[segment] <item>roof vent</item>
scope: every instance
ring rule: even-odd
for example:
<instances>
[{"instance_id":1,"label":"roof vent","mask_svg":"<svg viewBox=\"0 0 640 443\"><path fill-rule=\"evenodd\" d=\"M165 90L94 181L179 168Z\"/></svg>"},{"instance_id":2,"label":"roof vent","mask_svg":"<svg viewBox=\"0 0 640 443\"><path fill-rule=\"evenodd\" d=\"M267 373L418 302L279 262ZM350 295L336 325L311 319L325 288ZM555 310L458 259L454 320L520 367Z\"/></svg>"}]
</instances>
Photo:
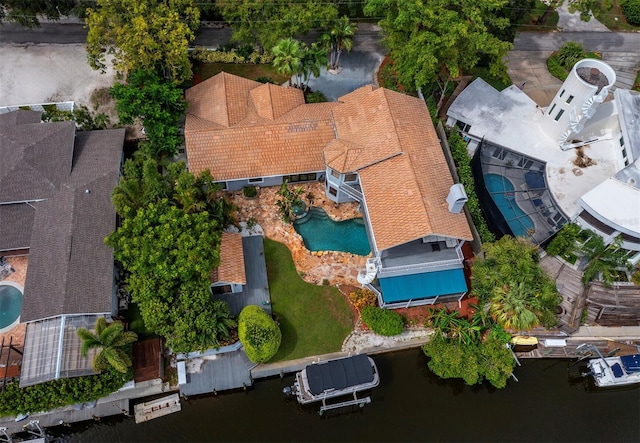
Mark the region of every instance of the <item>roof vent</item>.
<instances>
[{"instance_id":1,"label":"roof vent","mask_svg":"<svg viewBox=\"0 0 640 443\"><path fill-rule=\"evenodd\" d=\"M464 189L463 185L458 183L453 185L450 189L450 191L446 199L449 209L451 213L459 213L462 211L464 204L469 200Z\"/></svg>"}]
</instances>

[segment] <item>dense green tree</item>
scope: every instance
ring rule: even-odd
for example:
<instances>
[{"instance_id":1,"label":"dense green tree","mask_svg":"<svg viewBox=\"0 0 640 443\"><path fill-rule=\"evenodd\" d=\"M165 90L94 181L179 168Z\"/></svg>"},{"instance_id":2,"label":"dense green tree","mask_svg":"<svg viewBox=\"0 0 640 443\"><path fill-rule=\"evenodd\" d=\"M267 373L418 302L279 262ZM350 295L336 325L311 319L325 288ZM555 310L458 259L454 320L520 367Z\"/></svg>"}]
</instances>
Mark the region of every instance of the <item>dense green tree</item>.
<instances>
[{"instance_id":1,"label":"dense green tree","mask_svg":"<svg viewBox=\"0 0 640 443\"><path fill-rule=\"evenodd\" d=\"M337 8L334 2L330 0L218 0L217 4L226 22L230 24L233 30L232 40L259 46L266 49L273 48L280 39L301 36L314 28L326 28L329 23L337 18Z\"/></svg>"},{"instance_id":2,"label":"dense green tree","mask_svg":"<svg viewBox=\"0 0 640 443\"><path fill-rule=\"evenodd\" d=\"M341 18L334 21L328 31L322 35L321 40L329 54L328 59L328 65L329 69L338 70L340 58L343 50L350 52L353 47L353 37L357 30L357 26L349 21L348 17L344 16Z\"/></svg>"},{"instance_id":3,"label":"dense green tree","mask_svg":"<svg viewBox=\"0 0 640 443\"><path fill-rule=\"evenodd\" d=\"M142 123L147 137L154 152L172 156L176 154L182 141L178 124L186 108L186 103L183 97L183 91L173 83L163 80L154 69L135 69L129 73L126 83L116 83L109 91L116 101L116 108L121 124L132 124L138 120Z\"/></svg>"},{"instance_id":4,"label":"dense green tree","mask_svg":"<svg viewBox=\"0 0 640 443\"><path fill-rule=\"evenodd\" d=\"M69 15L73 10L76 3L72 0L0 0L0 23L4 21L14 22L26 27L35 27L39 26L38 16L44 17L48 19L59 20L62 16Z\"/></svg>"},{"instance_id":5,"label":"dense green tree","mask_svg":"<svg viewBox=\"0 0 640 443\"><path fill-rule=\"evenodd\" d=\"M496 242L483 244L484 258L475 259L472 270L472 293L480 299L482 305L486 304L493 318L504 328L528 329L540 322L547 327L555 326L556 320L555 311L561 300L554 283L538 264L539 260L537 247L524 238L505 236ZM531 313L535 314L536 320L531 319Z\"/></svg>"},{"instance_id":6,"label":"dense green tree","mask_svg":"<svg viewBox=\"0 0 640 443\"><path fill-rule=\"evenodd\" d=\"M393 336L402 333L404 326L404 319L400 314L392 310L384 309L374 306L364 306L361 310L361 314L362 320L371 330L377 334L385 336Z\"/></svg>"},{"instance_id":7,"label":"dense green tree","mask_svg":"<svg viewBox=\"0 0 640 443\"><path fill-rule=\"evenodd\" d=\"M106 66L106 53L114 56L113 62L117 72L123 75L137 69L155 70L161 73L162 77L180 84L191 78L192 74L187 50L189 42L194 39L194 33L199 25L199 12L192 0L173 0L169 2L158 0L97 0L97 8L87 10L86 24L89 29L87 39L88 61L92 68L104 70Z\"/></svg>"},{"instance_id":8,"label":"dense green tree","mask_svg":"<svg viewBox=\"0 0 640 443\"><path fill-rule=\"evenodd\" d=\"M368 0L364 10L367 15L384 18L379 22L385 34L384 42L389 49L393 65L399 75L399 80L406 89L411 90L429 85L437 84L440 90L440 101L437 105L439 109L449 82L464 72L473 68L482 60L488 63L492 75L499 76L507 75L503 58L512 47L511 43L499 40L488 29L504 29L510 24L507 19L496 14L508 4L508 0L432 0L427 2L420 0Z\"/></svg>"},{"instance_id":9,"label":"dense green tree","mask_svg":"<svg viewBox=\"0 0 640 443\"><path fill-rule=\"evenodd\" d=\"M582 229L577 224L573 223L566 223L563 227L556 235L546 248L547 253L553 256L557 255L565 257L570 254L575 253L578 248L577 241L578 235Z\"/></svg>"},{"instance_id":10,"label":"dense green tree","mask_svg":"<svg viewBox=\"0 0 640 443\"><path fill-rule=\"evenodd\" d=\"M131 273L128 282L133 301L138 304L145 324L152 331L166 338L168 346L176 352L185 352L204 349L210 346L218 346L220 341L227 339L226 332L214 319L229 317L220 311L225 308L213 301L209 288L209 274L213 268L219 265L219 248L222 226L205 211L191 213L164 198L139 208L133 218L125 218L118 229L108 237L107 243L114 248L115 257Z\"/></svg>"},{"instance_id":11,"label":"dense green tree","mask_svg":"<svg viewBox=\"0 0 640 443\"><path fill-rule=\"evenodd\" d=\"M78 329L77 334L82 339L81 353L83 357L86 357L88 350L96 348L98 349L93 361L93 367L95 371L100 372L110 367L121 373L126 373L132 364L127 347L137 340L137 335L133 332L124 330L122 322L112 322L108 326L105 317L101 317L96 320L94 332L83 328Z\"/></svg>"},{"instance_id":12,"label":"dense green tree","mask_svg":"<svg viewBox=\"0 0 640 443\"><path fill-rule=\"evenodd\" d=\"M579 251L586 265L583 270L582 281L586 286L590 281L600 279L607 287L617 280L617 269L623 269L631 270L631 266L627 260L626 251L621 247L622 241L620 235L611 243L606 245L600 236L593 234L589 239L584 242Z\"/></svg>"},{"instance_id":13,"label":"dense green tree","mask_svg":"<svg viewBox=\"0 0 640 443\"><path fill-rule=\"evenodd\" d=\"M271 359L277 352L281 343L282 335L279 327L266 311L255 305L248 305L241 311L238 321L238 333L240 341L243 345L248 358L255 363L262 363Z\"/></svg>"}]
</instances>

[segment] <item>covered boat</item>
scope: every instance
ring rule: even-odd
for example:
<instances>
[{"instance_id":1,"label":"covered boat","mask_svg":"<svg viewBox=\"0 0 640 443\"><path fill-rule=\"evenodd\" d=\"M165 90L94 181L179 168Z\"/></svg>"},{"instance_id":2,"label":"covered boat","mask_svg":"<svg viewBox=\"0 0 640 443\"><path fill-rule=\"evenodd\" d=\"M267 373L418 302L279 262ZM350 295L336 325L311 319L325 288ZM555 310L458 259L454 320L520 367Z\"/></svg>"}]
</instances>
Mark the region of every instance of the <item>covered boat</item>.
<instances>
[{"instance_id":1,"label":"covered boat","mask_svg":"<svg viewBox=\"0 0 640 443\"><path fill-rule=\"evenodd\" d=\"M370 399L357 399L357 393L377 386L380 381L378 371L374 360L366 355L362 354L353 356L311 364L296 374L295 380L292 390L300 404L304 404L322 401L325 407L325 400L353 394L353 399L339 404L339 405L368 403Z\"/></svg>"},{"instance_id":2,"label":"covered boat","mask_svg":"<svg viewBox=\"0 0 640 443\"><path fill-rule=\"evenodd\" d=\"M640 354L635 354L631 355L595 358L588 361L587 365L597 387L608 387L630 385L640 383Z\"/></svg>"}]
</instances>

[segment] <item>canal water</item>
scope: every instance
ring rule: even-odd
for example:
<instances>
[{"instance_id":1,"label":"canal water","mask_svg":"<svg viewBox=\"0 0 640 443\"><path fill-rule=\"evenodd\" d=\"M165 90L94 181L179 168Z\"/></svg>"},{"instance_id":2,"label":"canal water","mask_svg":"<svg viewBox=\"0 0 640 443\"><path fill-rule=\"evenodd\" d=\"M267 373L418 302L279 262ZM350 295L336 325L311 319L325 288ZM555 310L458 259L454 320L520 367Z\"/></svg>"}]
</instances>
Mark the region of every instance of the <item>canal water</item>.
<instances>
[{"instance_id":1,"label":"canal water","mask_svg":"<svg viewBox=\"0 0 640 443\"><path fill-rule=\"evenodd\" d=\"M320 418L317 407L300 408L294 400L284 398L282 388L293 383L293 376L257 381L249 391L182 401L182 412L136 425L133 418L119 417L61 429L51 429L66 442L81 442L276 441L443 441L566 442L570 441L593 442L640 441L640 389L635 388L612 391L590 391L581 383L570 382L568 372L571 361L551 359L523 361L515 372L519 382L511 380L507 388L498 391L488 386L468 387L461 382L440 380L428 371L425 358L419 349L375 356L381 376L381 385L371 392L372 403L363 408L340 412L330 411Z\"/></svg>"}]
</instances>

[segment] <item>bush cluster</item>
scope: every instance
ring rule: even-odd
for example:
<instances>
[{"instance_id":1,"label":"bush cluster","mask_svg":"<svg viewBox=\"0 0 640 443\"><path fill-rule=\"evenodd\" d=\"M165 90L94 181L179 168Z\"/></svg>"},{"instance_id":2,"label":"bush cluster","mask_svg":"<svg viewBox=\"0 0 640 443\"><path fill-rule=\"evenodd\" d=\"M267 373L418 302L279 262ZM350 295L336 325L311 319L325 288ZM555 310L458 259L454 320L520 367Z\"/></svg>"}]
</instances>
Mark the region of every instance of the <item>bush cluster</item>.
<instances>
[{"instance_id":1,"label":"bush cluster","mask_svg":"<svg viewBox=\"0 0 640 443\"><path fill-rule=\"evenodd\" d=\"M460 181L463 185L466 191L468 197L467 206L469 210L474 224L480 236L482 242L490 242L495 240L495 236L489 229L483 215L475 190L475 186L471 166L471 160L467 153L466 144L460 135L457 131L452 131L449 137L449 144L454 161L456 165Z\"/></svg>"},{"instance_id":2,"label":"bush cluster","mask_svg":"<svg viewBox=\"0 0 640 443\"><path fill-rule=\"evenodd\" d=\"M229 63L266 64L273 62L273 55L266 53L262 54L255 50L246 56L246 53L234 48L228 51L217 50L210 50L206 48L197 46L190 54L191 58L197 61L205 63Z\"/></svg>"},{"instance_id":3,"label":"bush cluster","mask_svg":"<svg viewBox=\"0 0 640 443\"><path fill-rule=\"evenodd\" d=\"M126 382L132 378L132 371L123 374L109 369L97 375L60 379L22 388L17 381L7 383L0 392L0 416L15 416L19 414L32 413L51 410L56 408L74 404L93 401L106 396L120 389Z\"/></svg>"},{"instance_id":4,"label":"bush cluster","mask_svg":"<svg viewBox=\"0 0 640 443\"><path fill-rule=\"evenodd\" d=\"M244 186L242 190L244 197L251 198L255 197L257 194L257 190L255 186Z\"/></svg>"},{"instance_id":5,"label":"bush cluster","mask_svg":"<svg viewBox=\"0 0 640 443\"><path fill-rule=\"evenodd\" d=\"M349 294L349 298L351 302L356 308L360 310L366 306L375 306L377 301L377 296L371 291L367 289L361 288L354 291Z\"/></svg>"},{"instance_id":6,"label":"bush cluster","mask_svg":"<svg viewBox=\"0 0 640 443\"><path fill-rule=\"evenodd\" d=\"M278 326L268 313L258 306L254 305L248 305L241 311L238 321L238 335L248 357L252 362L257 363L265 362L272 358L277 352L281 343L282 335Z\"/></svg>"},{"instance_id":7,"label":"bush cluster","mask_svg":"<svg viewBox=\"0 0 640 443\"><path fill-rule=\"evenodd\" d=\"M364 306L361 312L362 320L374 333L385 336L392 336L400 334L403 330L404 326L404 320L401 315L394 311L372 306Z\"/></svg>"},{"instance_id":8,"label":"bush cluster","mask_svg":"<svg viewBox=\"0 0 640 443\"><path fill-rule=\"evenodd\" d=\"M628 22L633 25L640 25L640 0L626 0L621 3L622 10Z\"/></svg>"}]
</instances>

